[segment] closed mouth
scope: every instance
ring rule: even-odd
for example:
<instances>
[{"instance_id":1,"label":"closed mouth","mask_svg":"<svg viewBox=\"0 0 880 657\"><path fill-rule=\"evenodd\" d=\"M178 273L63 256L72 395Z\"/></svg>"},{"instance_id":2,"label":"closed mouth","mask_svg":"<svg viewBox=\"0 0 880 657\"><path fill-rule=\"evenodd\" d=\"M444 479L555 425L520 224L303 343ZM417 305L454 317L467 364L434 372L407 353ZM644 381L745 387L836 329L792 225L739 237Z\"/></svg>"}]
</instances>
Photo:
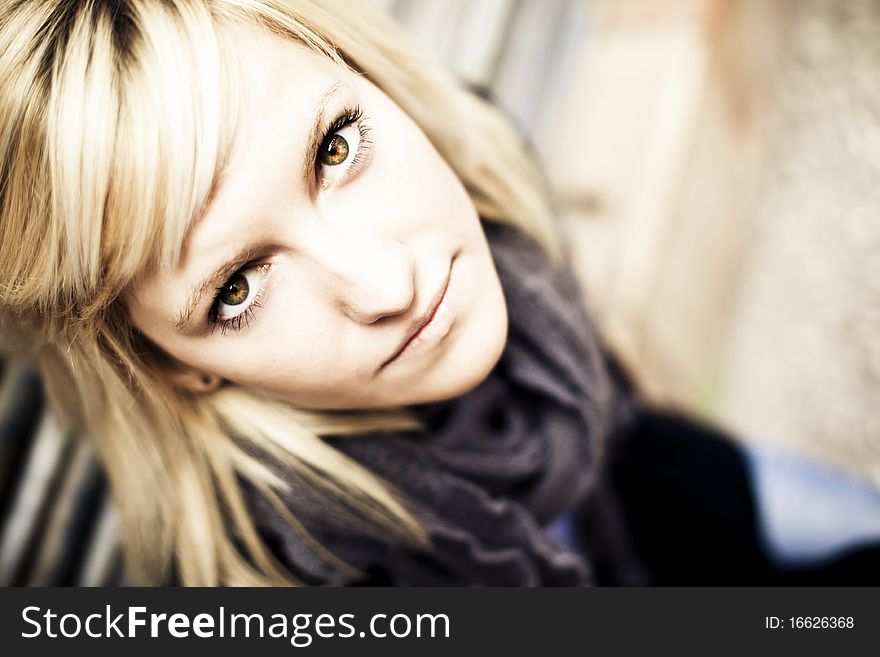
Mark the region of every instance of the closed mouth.
<instances>
[{"instance_id":1,"label":"closed mouth","mask_svg":"<svg viewBox=\"0 0 880 657\"><path fill-rule=\"evenodd\" d=\"M428 308L420 317L417 321L413 322L408 336L398 347L392 356L383 363L380 369L396 359L433 319L439 306L445 297L451 277L451 273L452 265L455 259L454 257L450 263L449 271L442 287L434 296Z\"/></svg>"}]
</instances>

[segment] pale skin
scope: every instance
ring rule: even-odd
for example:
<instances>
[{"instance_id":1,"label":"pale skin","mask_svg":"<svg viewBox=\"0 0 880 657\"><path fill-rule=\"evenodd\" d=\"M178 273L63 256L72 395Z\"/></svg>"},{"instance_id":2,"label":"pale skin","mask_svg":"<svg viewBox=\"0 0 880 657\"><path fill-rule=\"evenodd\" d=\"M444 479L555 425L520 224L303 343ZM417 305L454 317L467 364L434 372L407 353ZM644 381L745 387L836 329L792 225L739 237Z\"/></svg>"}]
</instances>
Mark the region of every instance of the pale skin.
<instances>
[{"instance_id":1,"label":"pale skin","mask_svg":"<svg viewBox=\"0 0 880 657\"><path fill-rule=\"evenodd\" d=\"M477 212L462 184L414 121L373 84L295 43L244 28L236 33L233 50L241 72L240 106L231 153L206 210L186 240L179 264L171 271L152 271L125 296L132 323L180 365L171 374L179 386L206 393L224 381L250 387L304 408L323 409L391 408L452 398L477 386L497 363L506 341L508 320L504 296ZM448 283L442 307L452 326L435 345L391 359ZM207 291L188 316L185 309L204 278L245 248L250 252ZM317 134L321 147L310 152L309 137L319 115L324 115Z\"/></svg>"}]
</instances>

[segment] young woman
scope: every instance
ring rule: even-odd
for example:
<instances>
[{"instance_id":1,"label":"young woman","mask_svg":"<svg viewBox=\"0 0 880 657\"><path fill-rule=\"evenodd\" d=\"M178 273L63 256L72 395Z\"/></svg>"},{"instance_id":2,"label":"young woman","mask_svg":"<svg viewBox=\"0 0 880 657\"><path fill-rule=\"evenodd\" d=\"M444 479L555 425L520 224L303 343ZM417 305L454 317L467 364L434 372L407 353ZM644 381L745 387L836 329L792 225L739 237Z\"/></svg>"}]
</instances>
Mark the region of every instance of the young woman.
<instances>
[{"instance_id":1,"label":"young woman","mask_svg":"<svg viewBox=\"0 0 880 657\"><path fill-rule=\"evenodd\" d=\"M97 442L122 519L129 577L137 583L230 584L484 584L533 585L641 582L766 572L740 456L720 437L678 418L642 408L627 376L603 347L580 301L535 171L516 136L498 113L406 47L394 27L356 3L266 0L4 0L0 8L0 306L4 345L37 360L54 410L65 425ZM643 489L658 464L692 438L694 458L733 475L719 505L712 498L713 485L697 486L693 514L677 502L678 484ZM677 527L677 540L657 542L650 497ZM723 561L724 567L686 570L692 553ZM646 460L643 445L673 447ZM667 556L669 544L689 547Z\"/></svg>"}]
</instances>

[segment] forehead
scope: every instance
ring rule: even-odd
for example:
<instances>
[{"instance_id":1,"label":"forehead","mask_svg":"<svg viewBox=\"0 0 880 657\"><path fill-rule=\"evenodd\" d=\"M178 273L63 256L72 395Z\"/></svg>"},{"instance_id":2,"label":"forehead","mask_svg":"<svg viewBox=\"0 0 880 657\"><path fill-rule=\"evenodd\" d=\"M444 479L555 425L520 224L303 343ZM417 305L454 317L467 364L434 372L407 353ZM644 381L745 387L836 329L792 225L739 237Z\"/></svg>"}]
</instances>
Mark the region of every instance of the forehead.
<instances>
[{"instance_id":1,"label":"forehead","mask_svg":"<svg viewBox=\"0 0 880 657\"><path fill-rule=\"evenodd\" d=\"M253 28L247 27L236 31L231 42L231 49L237 76L234 124L231 143L203 210L194 220L184 238L180 264L186 261L187 251L206 223L216 226L218 211L223 206L244 207L255 187L253 183L264 182L259 177L268 163L287 163L304 153L309 132L322 108L324 99L333 91L348 87L353 76L349 69L295 41ZM296 183L295 172L286 172L284 179Z\"/></svg>"},{"instance_id":2,"label":"forehead","mask_svg":"<svg viewBox=\"0 0 880 657\"><path fill-rule=\"evenodd\" d=\"M297 164L306 151L307 139L325 98L335 91L349 88L356 76L350 69L292 39L284 38L254 27L238 25L226 31L223 39L234 82L231 93L234 119L230 146L215 178L203 210L194 216L184 235L179 259L174 267L154 269L145 273L131 289L128 298L129 309L135 314L142 314L151 306L168 308L166 303L181 292L180 281L192 283L229 245L218 242L217 235L235 235L236 224L243 219L230 209L253 207L257 190L269 187L265 178L270 163ZM297 168L278 175L278 184L299 184Z\"/></svg>"},{"instance_id":3,"label":"forehead","mask_svg":"<svg viewBox=\"0 0 880 657\"><path fill-rule=\"evenodd\" d=\"M312 121L317 110L316 98L328 84L351 77L351 71L324 55L315 52L298 41L281 37L254 27L245 25L235 27L224 41L228 44L230 57L235 79L232 102L235 109L231 145L214 186L234 167L239 155L247 148L253 131L274 118L280 120L279 126L294 130L305 123ZM273 116L280 111L281 116Z\"/></svg>"},{"instance_id":4,"label":"forehead","mask_svg":"<svg viewBox=\"0 0 880 657\"><path fill-rule=\"evenodd\" d=\"M223 43L228 48L235 66L239 72L239 84L246 87L260 82L291 83L307 83L311 78L323 75L338 75L347 69L327 56L317 52L296 39L284 37L253 25L245 24L236 24L221 28L224 34Z\"/></svg>"}]
</instances>

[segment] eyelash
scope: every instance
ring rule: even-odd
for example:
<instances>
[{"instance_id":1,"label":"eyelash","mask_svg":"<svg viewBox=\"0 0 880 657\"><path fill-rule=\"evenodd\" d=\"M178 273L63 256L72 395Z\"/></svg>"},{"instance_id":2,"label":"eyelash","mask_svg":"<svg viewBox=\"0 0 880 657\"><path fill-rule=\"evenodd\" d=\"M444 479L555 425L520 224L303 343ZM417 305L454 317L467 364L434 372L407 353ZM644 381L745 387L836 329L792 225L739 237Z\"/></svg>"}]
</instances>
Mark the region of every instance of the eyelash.
<instances>
[{"instance_id":1,"label":"eyelash","mask_svg":"<svg viewBox=\"0 0 880 657\"><path fill-rule=\"evenodd\" d=\"M216 321L213 324L213 328L220 327L221 335L226 335L228 330L232 330L236 332L240 332L243 321L247 327L255 315L255 309L263 306L259 299L255 299L242 313L232 318Z\"/></svg>"},{"instance_id":2,"label":"eyelash","mask_svg":"<svg viewBox=\"0 0 880 657\"><path fill-rule=\"evenodd\" d=\"M256 309L262 308L265 295L269 264L256 265L247 263L235 271L220 287L216 288L209 314L212 334L218 326L223 336L230 330L240 332L243 324L248 327L256 314ZM257 293L253 301L239 315L226 319L218 319L219 296L233 278L243 272L254 268L263 270L262 276ZM359 138L357 150L347 166L342 180L345 181L358 171L372 150L372 142L369 137L371 128L363 119L363 112L359 105L346 108L327 126L319 143L319 149L330 136L346 127L357 123ZM319 177L324 165L318 164L318 152L314 152L312 158L315 174L322 189L327 187Z\"/></svg>"}]
</instances>

